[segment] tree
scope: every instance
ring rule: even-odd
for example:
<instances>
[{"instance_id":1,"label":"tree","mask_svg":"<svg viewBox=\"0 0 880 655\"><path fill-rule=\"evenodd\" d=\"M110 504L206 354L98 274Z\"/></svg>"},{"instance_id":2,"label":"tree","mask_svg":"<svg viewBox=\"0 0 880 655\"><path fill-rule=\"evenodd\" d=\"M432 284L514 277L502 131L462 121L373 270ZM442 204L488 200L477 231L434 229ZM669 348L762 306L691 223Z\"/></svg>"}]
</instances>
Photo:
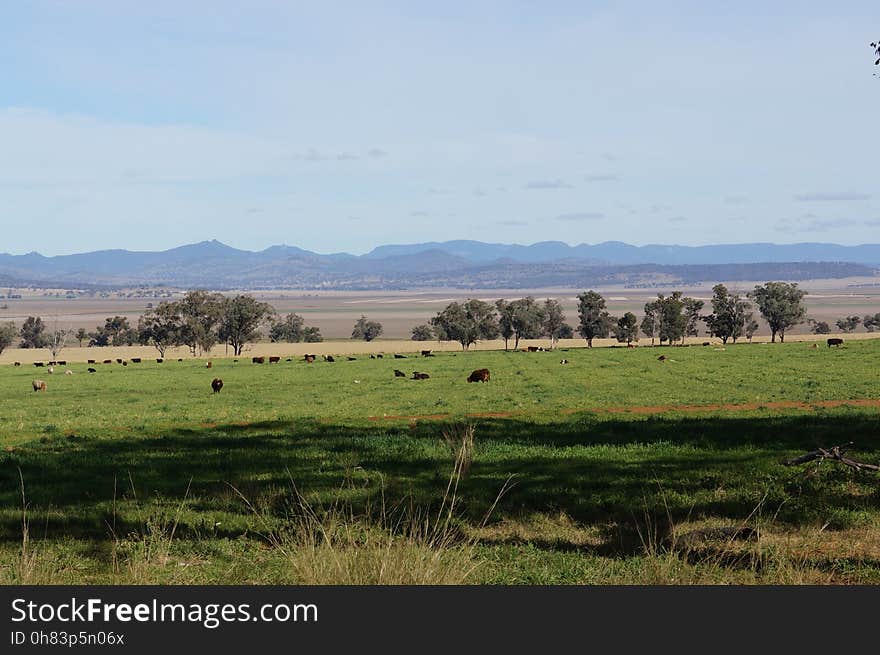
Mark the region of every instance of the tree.
<instances>
[{"instance_id":1,"label":"tree","mask_svg":"<svg viewBox=\"0 0 880 655\"><path fill-rule=\"evenodd\" d=\"M521 339L533 339L541 336L543 324L543 310L531 295L508 303L502 300L497 303L505 303L504 308L510 322L509 326L515 339L514 348L518 348ZM505 336L504 315L499 320L500 335ZM505 350L507 348L507 341L509 337L505 337ZM500 313L501 306L498 304Z\"/></svg>"},{"instance_id":2,"label":"tree","mask_svg":"<svg viewBox=\"0 0 880 655\"><path fill-rule=\"evenodd\" d=\"M220 320L222 309L225 299L223 295L218 293L209 293L204 290L195 290L187 293L176 303L178 312L181 318L181 324L179 336L179 345L186 345L194 357L198 353L208 353L217 342L218 338L216 327Z\"/></svg>"},{"instance_id":3,"label":"tree","mask_svg":"<svg viewBox=\"0 0 880 655\"><path fill-rule=\"evenodd\" d=\"M284 342L293 343L303 341L304 323L303 317L294 313L288 313L282 321L274 321L270 327L269 332L269 339L273 342Z\"/></svg>"},{"instance_id":4,"label":"tree","mask_svg":"<svg viewBox=\"0 0 880 655\"><path fill-rule=\"evenodd\" d=\"M645 304L644 309L645 315L641 323L640 327L643 334L651 338L651 345L655 346L655 339L658 329L658 323L659 305L657 301L653 301Z\"/></svg>"},{"instance_id":5,"label":"tree","mask_svg":"<svg viewBox=\"0 0 880 655\"><path fill-rule=\"evenodd\" d=\"M850 333L854 331L862 321L861 317L855 315L851 315L836 321L837 326L843 333Z\"/></svg>"},{"instance_id":6,"label":"tree","mask_svg":"<svg viewBox=\"0 0 880 655\"><path fill-rule=\"evenodd\" d=\"M753 314L749 313L748 317L745 324L744 333L750 344L752 341L752 337L756 334L759 327L758 322L754 318Z\"/></svg>"},{"instance_id":7,"label":"tree","mask_svg":"<svg viewBox=\"0 0 880 655\"><path fill-rule=\"evenodd\" d=\"M710 335L720 338L725 345L731 339L735 344L737 339L744 334L747 321L751 318L749 310L751 305L737 294L730 294L724 284L718 284L713 287L713 296L711 300L712 314L704 317Z\"/></svg>"},{"instance_id":8,"label":"tree","mask_svg":"<svg viewBox=\"0 0 880 655\"><path fill-rule=\"evenodd\" d=\"M431 327L426 324L421 324L412 328L411 333L411 339L415 341L431 341L434 337L434 333Z\"/></svg>"},{"instance_id":9,"label":"tree","mask_svg":"<svg viewBox=\"0 0 880 655\"><path fill-rule=\"evenodd\" d=\"M74 336L78 343L78 347L82 348L82 343L89 338L88 332L83 328L79 328Z\"/></svg>"},{"instance_id":10,"label":"tree","mask_svg":"<svg viewBox=\"0 0 880 655\"><path fill-rule=\"evenodd\" d=\"M168 348L181 342L181 334L182 320L179 313L177 303L164 301L157 306L149 310L139 319L138 328L138 342L144 345L151 345L156 348L163 359Z\"/></svg>"},{"instance_id":11,"label":"tree","mask_svg":"<svg viewBox=\"0 0 880 655\"><path fill-rule=\"evenodd\" d=\"M96 330L88 335L90 339L89 346L105 347L106 346L130 346L138 340L138 334L129 324L127 317L117 315L117 316L106 318L104 326L98 326Z\"/></svg>"},{"instance_id":12,"label":"tree","mask_svg":"<svg viewBox=\"0 0 880 655\"><path fill-rule=\"evenodd\" d=\"M40 317L29 316L22 325L20 332L20 348L42 348L46 346L48 342L47 338L44 333L45 331L45 324Z\"/></svg>"},{"instance_id":13,"label":"tree","mask_svg":"<svg viewBox=\"0 0 880 655\"><path fill-rule=\"evenodd\" d=\"M560 338L569 338L572 333L572 328L565 323L566 318L561 305L556 299L548 299L544 301L543 310L543 334L550 338L551 349L555 348Z\"/></svg>"},{"instance_id":14,"label":"tree","mask_svg":"<svg viewBox=\"0 0 880 655\"><path fill-rule=\"evenodd\" d=\"M453 302L430 320L439 341L455 341L461 344L463 350L467 350L470 346L480 340L496 339L499 335L500 330L495 311L491 304L476 299L470 299L463 303Z\"/></svg>"},{"instance_id":15,"label":"tree","mask_svg":"<svg viewBox=\"0 0 880 655\"><path fill-rule=\"evenodd\" d=\"M512 303L500 298L495 304L498 312L498 317L499 333L504 341L504 346L507 352L509 339L512 338L515 332L514 327L514 310Z\"/></svg>"},{"instance_id":16,"label":"tree","mask_svg":"<svg viewBox=\"0 0 880 655\"><path fill-rule=\"evenodd\" d=\"M755 300L760 312L769 325L771 332L771 342L775 342L777 332L780 336L780 342L784 342L785 330L804 321L806 309L802 301L807 292L798 288L797 283L789 283L776 281L756 286L753 291L749 293L749 297Z\"/></svg>"},{"instance_id":17,"label":"tree","mask_svg":"<svg viewBox=\"0 0 880 655\"><path fill-rule=\"evenodd\" d=\"M16 328L14 322L8 322L0 324L0 355L7 348L11 346L19 335L19 332Z\"/></svg>"},{"instance_id":18,"label":"tree","mask_svg":"<svg viewBox=\"0 0 880 655\"><path fill-rule=\"evenodd\" d=\"M303 341L309 343L323 342L323 338L318 327L305 327L303 331Z\"/></svg>"},{"instance_id":19,"label":"tree","mask_svg":"<svg viewBox=\"0 0 880 655\"><path fill-rule=\"evenodd\" d=\"M578 295L579 303L578 307L579 321L578 333L587 340L588 347L592 347L593 338L605 338L609 336L613 320L610 315L605 309L605 300L600 294L592 290Z\"/></svg>"},{"instance_id":20,"label":"tree","mask_svg":"<svg viewBox=\"0 0 880 655\"><path fill-rule=\"evenodd\" d=\"M880 41L870 43L870 47L872 48L873 56L876 58L874 64L876 66L880 66ZM875 72L875 76L877 75Z\"/></svg>"},{"instance_id":21,"label":"tree","mask_svg":"<svg viewBox=\"0 0 880 655\"><path fill-rule=\"evenodd\" d=\"M863 324L865 328L868 332L872 332L880 328L880 311L876 314L872 315L866 315L863 319Z\"/></svg>"},{"instance_id":22,"label":"tree","mask_svg":"<svg viewBox=\"0 0 880 655\"><path fill-rule=\"evenodd\" d=\"M238 295L232 298L225 298L221 305L218 332L219 339L233 347L234 356L240 356L247 342L255 341L260 338L259 328L266 319L274 315L275 311L271 305L258 301L250 295Z\"/></svg>"},{"instance_id":23,"label":"tree","mask_svg":"<svg viewBox=\"0 0 880 655\"><path fill-rule=\"evenodd\" d=\"M681 338L683 344L685 336L697 337L699 333L697 325L702 319L700 313L704 306L704 301L687 297L683 299L683 312L685 316L685 331Z\"/></svg>"},{"instance_id":24,"label":"tree","mask_svg":"<svg viewBox=\"0 0 880 655\"><path fill-rule=\"evenodd\" d=\"M351 335L351 339L359 339L369 342L374 340L383 333L383 327L379 322L367 320L366 316L362 315L355 324Z\"/></svg>"},{"instance_id":25,"label":"tree","mask_svg":"<svg viewBox=\"0 0 880 655\"><path fill-rule=\"evenodd\" d=\"M811 332L814 334L830 334L831 330L829 324L824 321L817 321L813 319L808 319L808 322L811 326Z\"/></svg>"},{"instance_id":26,"label":"tree","mask_svg":"<svg viewBox=\"0 0 880 655\"><path fill-rule=\"evenodd\" d=\"M50 351L52 360L55 361L66 344L68 332L62 329L55 328L47 337L47 347Z\"/></svg>"},{"instance_id":27,"label":"tree","mask_svg":"<svg viewBox=\"0 0 880 655\"><path fill-rule=\"evenodd\" d=\"M618 342L629 344L639 339L638 334L639 329L637 316L631 312L626 312L622 317L618 319L612 328L614 335Z\"/></svg>"}]
</instances>

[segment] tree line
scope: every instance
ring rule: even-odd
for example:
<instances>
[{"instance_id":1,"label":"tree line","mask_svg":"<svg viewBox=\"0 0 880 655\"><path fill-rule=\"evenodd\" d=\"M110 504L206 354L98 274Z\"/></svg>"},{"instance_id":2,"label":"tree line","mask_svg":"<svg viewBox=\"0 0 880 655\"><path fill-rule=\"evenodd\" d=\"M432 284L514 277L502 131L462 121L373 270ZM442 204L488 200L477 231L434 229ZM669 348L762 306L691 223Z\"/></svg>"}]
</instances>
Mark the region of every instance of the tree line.
<instances>
[{"instance_id":1,"label":"tree line","mask_svg":"<svg viewBox=\"0 0 880 655\"><path fill-rule=\"evenodd\" d=\"M593 289L577 295L578 325L569 325L560 302L550 298L541 302L530 296L514 300L501 299L493 303L475 299L451 303L424 324L412 327L411 338L417 341L457 341L464 350L482 340L504 339L504 349L517 348L522 339L549 338L552 349L560 339L573 338L576 332L591 348L594 339L612 337L621 343L638 342L641 335L660 345L682 343L688 337L697 337L704 324L705 334L721 339L724 344L744 338L751 340L759 328L754 308L770 327L771 341L784 341L786 330L808 321L814 334L830 334L829 323L807 318L804 297L808 294L795 283L767 282L743 296L720 284L714 285L709 313L703 313L705 302L676 291L645 303L641 320L630 311L617 318L607 311L605 298ZM228 296L195 289L177 300L164 301L148 309L133 327L125 316L109 317L91 333L82 328L75 332L48 328L42 317L28 317L18 329L13 323L0 324L0 353L18 339L20 348L48 348L54 358L71 339L91 347L152 345L163 358L171 346L186 346L193 356L208 353L219 343L228 346L237 357L247 344L267 337L272 342L322 342L319 328L305 325L303 317L292 312L280 317L272 306L247 295ZM853 332L861 323L869 333L880 329L880 314L842 317L835 325L843 333ZM383 334L382 324L362 316L355 323L350 338L371 341Z\"/></svg>"},{"instance_id":2,"label":"tree line","mask_svg":"<svg viewBox=\"0 0 880 655\"><path fill-rule=\"evenodd\" d=\"M209 353L216 345L223 344L232 349L234 355L240 355L246 344L263 338L262 328L268 325L268 338L274 342L318 342L323 340L318 327L306 326L303 317L293 313L281 317L270 304L259 301L248 295L227 296L196 289L187 293L178 300L164 301L149 309L140 317L136 326L131 325L127 317L121 316L108 317L104 324L89 332L82 328L75 332L48 328L41 317L28 317L18 330L12 322L0 326L0 353L18 338L20 348L48 348L54 357L71 339L91 347L146 345L154 346L162 358L169 347L186 346L193 356Z\"/></svg>"}]
</instances>

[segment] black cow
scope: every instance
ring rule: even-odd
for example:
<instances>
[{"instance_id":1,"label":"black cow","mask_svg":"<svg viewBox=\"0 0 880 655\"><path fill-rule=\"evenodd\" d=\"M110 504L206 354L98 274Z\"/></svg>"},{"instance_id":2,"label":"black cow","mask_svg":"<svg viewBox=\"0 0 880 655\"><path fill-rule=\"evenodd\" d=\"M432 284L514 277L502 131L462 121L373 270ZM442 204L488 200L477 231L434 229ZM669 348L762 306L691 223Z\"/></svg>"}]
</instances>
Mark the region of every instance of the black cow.
<instances>
[{"instance_id":1,"label":"black cow","mask_svg":"<svg viewBox=\"0 0 880 655\"><path fill-rule=\"evenodd\" d=\"M479 369L473 371L469 376L467 380L469 382L488 382L490 379L490 371L487 369Z\"/></svg>"},{"instance_id":2,"label":"black cow","mask_svg":"<svg viewBox=\"0 0 880 655\"><path fill-rule=\"evenodd\" d=\"M213 378L211 385L214 393L220 393L223 386L223 381L219 378Z\"/></svg>"},{"instance_id":3,"label":"black cow","mask_svg":"<svg viewBox=\"0 0 880 655\"><path fill-rule=\"evenodd\" d=\"M395 369L394 372L395 377L400 377L405 378L406 376L407 375L403 372L399 370Z\"/></svg>"},{"instance_id":4,"label":"black cow","mask_svg":"<svg viewBox=\"0 0 880 655\"><path fill-rule=\"evenodd\" d=\"M829 338L828 337L827 342L828 347L834 346L838 347L842 345L845 341L841 338Z\"/></svg>"}]
</instances>

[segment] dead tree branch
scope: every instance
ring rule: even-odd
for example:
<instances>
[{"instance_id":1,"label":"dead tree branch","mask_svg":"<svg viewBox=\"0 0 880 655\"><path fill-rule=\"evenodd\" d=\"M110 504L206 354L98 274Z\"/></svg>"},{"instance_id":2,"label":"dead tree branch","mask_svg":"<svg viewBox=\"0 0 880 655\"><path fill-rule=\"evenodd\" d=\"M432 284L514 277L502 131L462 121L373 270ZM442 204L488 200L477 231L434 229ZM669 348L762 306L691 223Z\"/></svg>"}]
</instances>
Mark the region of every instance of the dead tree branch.
<instances>
[{"instance_id":1,"label":"dead tree branch","mask_svg":"<svg viewBox=\"0 0 880 655\"><path fill-rule=\"evenodd\" d=\"M820 448L797 457L783 461L783 465L790 466L797 465L816 460L823 460L827 459L837 461L858 471L865 471L880 472L880 466L873 464L859 462L850 458L845 455L847 451L854 443L850 442L846 444L837 445L830 448Z\"/></svg>"}]
</instances>

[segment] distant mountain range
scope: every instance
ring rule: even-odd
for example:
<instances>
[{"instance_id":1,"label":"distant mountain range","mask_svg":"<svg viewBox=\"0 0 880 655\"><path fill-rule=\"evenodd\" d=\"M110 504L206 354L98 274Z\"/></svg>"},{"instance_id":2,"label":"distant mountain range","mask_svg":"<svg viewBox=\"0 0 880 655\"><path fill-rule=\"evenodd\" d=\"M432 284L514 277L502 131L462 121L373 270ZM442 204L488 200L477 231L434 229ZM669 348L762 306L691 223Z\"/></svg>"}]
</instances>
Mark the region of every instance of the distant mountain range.
<instances>
[{"instance_id":1,"label":"distant mountain range","mask_svg":"<svg viewBox=\"0 0 880 655\"><path fill-rule=\"evenodd\" d=\"M873 275L880 266L880 244L845 246L819 243L779 244L760 243L698 246L660 245L635 246L620 242L572 245L553 241L524 245L458 241L379 246L361 257L345 253L319 254L283 244L255 252L233 248L214 239L158 252L112 250L48 257L35 252L24 255L0 254L0 284L72 288L88 286L139 286L206 287L210 288L395 289L420 287L505 288L548 286L584 286L615 283L642 286L724 280L809 279Z\"/></svg>"}]
</instances>

